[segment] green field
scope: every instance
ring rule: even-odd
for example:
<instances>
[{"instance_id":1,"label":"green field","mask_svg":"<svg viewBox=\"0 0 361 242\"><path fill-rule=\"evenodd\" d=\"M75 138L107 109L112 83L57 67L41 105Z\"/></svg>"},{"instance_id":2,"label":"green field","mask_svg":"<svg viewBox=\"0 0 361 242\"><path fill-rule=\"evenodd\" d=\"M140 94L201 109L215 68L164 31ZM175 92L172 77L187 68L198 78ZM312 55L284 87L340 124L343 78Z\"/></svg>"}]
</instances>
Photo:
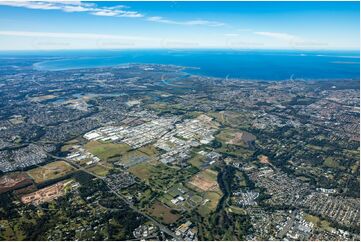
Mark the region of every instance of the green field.
<instances>
[{"instance_id":1,"label":"green field","mask_svg":"<svg viewBox=\"0 0 361 242\"><path fill-rule=\"evenodd\" d=\"M241 129L248 129L250 126L250 120L253 120L246 116L250 114L245 113L241 113L233 112L225 111L227 112L213 112L207 113L208 116L213 117L221 124L227 126L234 128Z\"/></svg>"},{"instance_id":2,"label":"green field","mask_svg":"<svg viewBox=\"0 0 361 242\"><path fill-rule=\"evenodd\" d=\"M325 220L322 220L318 217L313 215L307 214L304 217L305 220L312 223L316 226L323 230L327 231L328 232L333 232L335 229L331 227L329 222Z\"/></svg>"},{"instance_id":3,"label":"green field","mask_svg":"<svg viewBox=\"0 0 361 242\"><path fill-rule=\"evenodd\" d=\"M221 195L219 193L215 192L206 192L203 197L204 202L203 203L205 204L201 204L198 208L197 211L204 217L208 216L209 214L215 210L217 206L220 199L221 199ZM204 201L209 200L206 202Z\"/></svg>"},{"instance_id":4,"label":"green field","mask_svg":"<svg viewBox=\"0 0 361 242\"><path fill-rule=\"evenodd\" d=\"M106 176L111 169L111 167L104 166L100 164L98 164L89 168L87 168L87 170L99 176L104 177Z\"/></svg>"},{"instance_id":5,"label":"green field","mask_svg":"<svg viewBox=\"0 0 361 242\"><path fill-rule=\"evenodd\" d=\"M242 208L234 206L230 206L227 208L228 212L240 215L244 215L247 214L245 210Z\"/></svg>"},{"instance_id":6,"label":"green field","mask_svg":"<svg viewBox=\"0 0 361 242\"><path fill-rule=\"evenodd\" d=\"M334 168L338 168L340 166L338 162L335 159L331 157L327 157L324 161L323 165L327 167Z\"/></svg>"},{"instance_id":7,"label":"green field","mask_svg":"<svg viewBox=\"0 0 361 242\"><path fill-rule=\"evenodd\" d=\"M64 176L76 170L70 165L64 161L56 161L51 163L50 163L43 166L32 169L28 171L27 172L28 175L33 178L36 183L42 183L48 180L56 179Z\"/></svg>"},{"instance_id":8,"label":"green field","mask_svg":"<svg viewBox=\"0 0 361 242\"><path fill-rule=\"evenodd\" d=\"M153 168L154 169L152 164L145 162L144 162L131 167L128 169L132 174L136 176L142 180L149 180L150 177L152 173Z\"/></svg>"},{"instance_id":9,"label":"green field","mask_svg":"<svg viewBox=\"0 0 361 242\"><path fill-rule=\"evenodd\" d=\"M95 141L90 141L89 143L85 144L84 148L88 150L91 153L99 158L103 161L107 161L111 158L116 157L118 157L122 155L131 149L130 145L124 144L120 144L106 143Z\"/></svg>"},{"instance_id":10,"label":"green field","mask_svg":"<svg viewBox=\"0 0 361 242\"><path fill-rule=\"evenodd\" d=\"M190 177L196 172L193 168L184 168L172 167L162 164L153 165L147 162L143 162L145 163L138 164L128 169L130 172L144 181L154 190L164 191L168 189L178 183L186 181Z\"/></svg>"},{"instance_id":11,"label":"green field","mask_svg":"<svg viewBox=\"0 0 361 242\"><path fill-rule=\"evenodd\" d=\"M185 187L183 184L179 183L170 188L169 190L165 192L163 196L159 198L160 201L170 207L179 210L187 210L187 211L197 207L199 205L200 205L203 200L199 193L191 190ZM171 200L178 196L182 196L185 200L185 201L174 204Z\"/></svg>"},{"instance_id":12,"label":"green field","mask_svg":"<svg viewBox=\"0 0 361 242\"><path fill-rule=\"evenodd\" d=\"M199 154L195 154L192 158L188 160L188 163L195 167L200 168L202 165L204 161L204 156L203 156Z\"/></svg>"}]
</instances>

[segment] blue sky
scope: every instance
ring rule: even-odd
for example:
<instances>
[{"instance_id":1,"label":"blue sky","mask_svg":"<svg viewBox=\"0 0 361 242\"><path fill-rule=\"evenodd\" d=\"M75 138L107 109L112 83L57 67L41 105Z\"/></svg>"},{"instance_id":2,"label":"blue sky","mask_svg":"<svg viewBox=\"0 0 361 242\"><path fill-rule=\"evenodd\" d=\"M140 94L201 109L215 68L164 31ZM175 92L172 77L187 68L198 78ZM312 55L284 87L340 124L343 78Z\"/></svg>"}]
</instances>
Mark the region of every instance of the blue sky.
<instances>
[{"instance_id":1,"label":"blue sky","mask_svg":"<svg viewBox=\"0 0 361 242\"><path fill-rule=\"evenodd\" d=\"M360 22L359 2L79 2L75 1L69 2L0 2L0 50L37 50L60 49L106 49L151 48L213 48L248 49L359 49Z\"/></svg>"}]
</instances>

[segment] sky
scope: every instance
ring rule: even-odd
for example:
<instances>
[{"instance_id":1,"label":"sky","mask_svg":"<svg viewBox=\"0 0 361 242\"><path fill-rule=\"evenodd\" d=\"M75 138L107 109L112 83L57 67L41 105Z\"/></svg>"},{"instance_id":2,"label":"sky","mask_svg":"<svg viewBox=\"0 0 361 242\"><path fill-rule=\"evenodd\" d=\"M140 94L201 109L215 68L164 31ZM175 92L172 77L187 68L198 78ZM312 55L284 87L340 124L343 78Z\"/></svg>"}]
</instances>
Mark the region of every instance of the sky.
<instances>
[{"instance_id":1,"label":"sky","mask_svg":"<svg viewBox=\"0 0 361 242\"><path fill-rule=\"evenodd\" d=\"M8 2L0 1L0 50L50 50L73 49L126 49L149 48L174 49L199 48L252 49L306 49L329 50L359 50L360 34L360 7L359 2L182 2L108 2L44 1L32 2L16 1Z\"/></svg>"}]
</instances>

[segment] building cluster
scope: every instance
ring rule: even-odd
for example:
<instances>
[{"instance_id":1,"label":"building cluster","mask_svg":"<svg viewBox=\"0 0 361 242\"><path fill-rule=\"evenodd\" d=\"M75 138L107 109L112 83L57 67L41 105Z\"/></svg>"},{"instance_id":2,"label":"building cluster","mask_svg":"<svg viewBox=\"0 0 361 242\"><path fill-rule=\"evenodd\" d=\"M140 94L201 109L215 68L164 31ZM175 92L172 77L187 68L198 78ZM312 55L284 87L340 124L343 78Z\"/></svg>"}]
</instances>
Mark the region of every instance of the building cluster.
<instances>
[{"instance_id":1,"label":"building cluster","mask_svg":"<svg viewBox=\"0 0 361 242\"><path fill-rule=\"evenodd\" d=\"M247 214L249 214L251 224L253 228L254 232L248 236L247 236L246 240L277 240L277 236L282 228L282 224L286 224L288 215L287 212L281 210L277 210L273 212L267 211L260 207L254 207L249 206L244 208Z\"/></svg>"},{"instance_id":2,"label":"building cluster","mask_svg":"<svg viewBox=\"0 0 361 242\"><path fill-rule=\"evenodd\" d=\"M148 239L154 237L158 229L154 224L150 223L149 224L145 224L141 225L135 229L134 228L133 235L136 239L143 240Z\"/></svg>"},{"instance_id":3,"label":"building cluster","mask_svg":"<svg viewBox=\"0 0 361 242\"><path fill-rule=\"evenodd\" d=\"M181 237L182 240L189 241L197 240L196 237L196 227L191 223L193 222L188 221L182 224L175 230L175 234L180 237Z\"/></svg>"},{"instance_id":4,"label":"building cluster","mask_svg":"<svg viewBox=\"0 0 361 242\"><path fill-rule=\"evenodd\" d=\"M205 115L201 115L196 118L189 120L185 120L181 123L176 124L174 129L169 132L163 136L156 142L154 146L166 152L160 156L160 161L166 164L171 163L184 161L190 157L191 148L199 146L202 144L209 144L214 138L213 134L217 129L216 125L211 118Z\"/></svg>"},{"instance_id":5,"label":"building cluster","mask_svg":"<svg viewBox=\"0 0 361 242\"><path fill-rule=\"evenodd\" d=\"M321 125L328 128L333 130L333 133L342 138L350 138L355 141L359 141L359 133L358 131L360 126L359 117L360 114L359 101L357 101L360 97L358 92L354 90L338 90L329 92L326 91L322 93L323 99L302 108L299 112L299 114L309 116L313 124Z\"/></svg>"},{"instance_id":6,"label":"building cluster","mask_svg":"<svg viewBox=\"0 0 361 242\"><path fill-rule=\"evenodd\" d=\"M267 201L274 205L293 205L300 201L302 198L310 192L309 186L305 183L303 183L296 179L290 177L286 174L279 170L275 168L268 167L264 167L257 169L254 166L249 169L244 169L255 183L258 186L266 189L268 194L273 196Z\"/></svg>"},{"instance_id":7,"label":"building cluster","mask_svg":"<svg viewBox=\"0 0 361 242\"><path fill-rule=\"evenodd\" d=\"M180 123L176 123L180 120L177 116L165 117L156 117L149 120L138 125L129 125L131 121L127 124L119 126L110 126L102 127L87 133L82 137L88 140L100 141L105 142L109 141L119 143L125 143L136 149L155 141L154 146L164 151L164 153L160 155L159 160L165 164L178 162L180 163L190 158L190 153L192 148L205 144L209 144L214 138L213 134L214 134L218 127L216 123L211 120L213 119L205 115L201 115L194 119L187 119ZM220 156L217 152L203 154L212 162L216 161ZM71 154L71 156L79 154L75 159L83 159L85 154L82 157L79 151L77 153Z\"/></svg>"},{"instance_id":8,"label":"building cluster","mask_svg":"<svg viewBox=\"0 0 361 242\"><path fill-rule=\"evenodd\" d=\"M72 145L72 150L66 157L66 159L79 163L80 161L87 160L86 165L92 165L97 163L101 160L99 158L95 156L91 153L82 147L78 145L74 145L73 147Z\"/></svg>"},{"instance_id":9,"label":"building cluster","mask_svg":"<svg viewBox=\"0 0 361 242\"><path fill-rule=\"evenodd\" d=\"M28 145L28 146L21 148L9 151L5 150L6 151L0 151L0 171L5 172L26 168L35 165L42 163L46 161L47 155L46 150L41 146L33 144Z\"/></svg>"},{"instance_id":10,"label":"building cluster","mask_svg":"<svg viewBox=\"0 0 361 242\"><path fill-rule=\"evenodd\" d=\"M252 206L256 206L257 204L256 198L257 199L259 195L259 193L258 192L250 191L241 191L243 190L237 192L233 192L232 196L235 198L236 202L237 205L241 207Z\"/></svg>"},{"instance_id":11,"label":"building cluster","mask_svg":"<svg viewBox=\"0 0 361 242\"><path fill-rule=\"evenodd\" d=\"M336 222L345 226L353 226L360 227L359 217L360 219L360 213L359 200L357 199L345 198L324 194L318 192L314 192L306 197L302 202L303 204L315 213L332 220Z\"/></svg>"},{"instance_id":12,"label":"building cluster","mask_svg":"<svg viewBox=\"0 0 361 242\"><path fill-rule=\"evenodd\" d=\"M201 168L206 168L212 165L221 160L222 156L221 154L214 151L208 151L202 150L197 153L201 155L205 158L201 166Z\"/></svg>"},{"instance_id":13,"label":"building cluster","mask_svg":"<svg viewBox=\"0 0 361 242\"><path fill-rule=\"evenodd\" d=\"M120 172L122 173L118 173L108 174L104 180L110 188L117 191L118 190L126 188L134 184L136 181L134 176L128 172L124 171Z\"/></svg>"},{"instance_id":14,"label":"building cluster","mask_svg":"<svg viewBox=\"0 0 361 242\"><path fill-rule=\"evenodd\" d=\"M125 143L129 145L135 149L141 147L154 141L161 137L169 131L177 120L177 118L174 117L170 118L159 118L133 127L129 126L109 126L100 128L89 132L84 135L84 138L88 140L96 140L117 142L121 142Z\"/></svg>"},{"instance_id":15,"label":"building cluster","mask_svg":"<svg viewBox=\"0 0 361 242\"><path fill-rule=\"evenodd\" d=\"M286 221L285 221L279 225L278 226L278 231L277 236L279 239L294 240L308 240L312 233L313 229L315 225L311 222L307 222L304 218L304 214L303 212L293 211L294 212L289 211Z\"/></svg>"}]
</instances>

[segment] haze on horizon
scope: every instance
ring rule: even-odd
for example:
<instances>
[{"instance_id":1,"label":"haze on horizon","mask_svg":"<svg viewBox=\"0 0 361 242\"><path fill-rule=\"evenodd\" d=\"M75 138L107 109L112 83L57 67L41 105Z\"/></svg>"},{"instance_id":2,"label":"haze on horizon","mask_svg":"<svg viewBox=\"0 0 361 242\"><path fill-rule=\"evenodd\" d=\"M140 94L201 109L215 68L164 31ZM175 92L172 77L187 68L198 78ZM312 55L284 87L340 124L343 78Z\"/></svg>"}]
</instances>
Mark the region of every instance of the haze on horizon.
<instances>
[{"instance_id":1,"label":"haze on horizon","mask_svg":"<svg viewBox=\"0 0 361 242\"><path fill-rule=\"evenodd\" d=\"M0 50L4 51L13 50L40 50L115 49L163 48L188 48L192 49L207 48L252 49L276 49L359 50L360 23L359 2L87 2L48 1L26 2L17 1L15 2L0 2L1 25L0 30Z\"/></svg>"}]
</instances>

